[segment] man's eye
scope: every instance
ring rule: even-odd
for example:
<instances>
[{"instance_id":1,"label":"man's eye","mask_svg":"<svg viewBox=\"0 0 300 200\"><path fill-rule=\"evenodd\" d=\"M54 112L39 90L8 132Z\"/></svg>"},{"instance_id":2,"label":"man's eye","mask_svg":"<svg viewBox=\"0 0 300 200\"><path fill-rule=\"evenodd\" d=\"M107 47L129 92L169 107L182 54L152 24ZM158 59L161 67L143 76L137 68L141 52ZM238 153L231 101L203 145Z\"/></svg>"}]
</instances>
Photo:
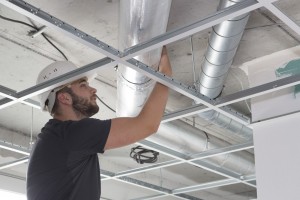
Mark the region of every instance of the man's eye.
<instances>
[{"instance_id":1,"label":"man's eye","mask_svg":"<svg viewBox=\"0 0 300 200\"><path fill-rule=\"evenodd\" d=\"M85 87L89 86L89 83L87 82L81 82L80 85L80 87Z\"/></svg>"}]
</instances>

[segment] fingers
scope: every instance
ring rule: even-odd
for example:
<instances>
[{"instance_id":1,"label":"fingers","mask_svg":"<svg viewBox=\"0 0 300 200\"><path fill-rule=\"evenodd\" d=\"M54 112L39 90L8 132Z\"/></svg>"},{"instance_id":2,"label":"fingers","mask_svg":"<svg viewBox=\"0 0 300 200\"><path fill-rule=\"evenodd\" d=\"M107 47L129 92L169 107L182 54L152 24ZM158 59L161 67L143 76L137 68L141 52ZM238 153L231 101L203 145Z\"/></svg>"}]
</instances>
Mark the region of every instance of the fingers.
<instances>
[{"instance_id":1,"label":"fingers","mask_svg":"<svg viewBox=\"0 0 300 200\"><path fill-rule=\"evenodd\" d=\"M166 46L163 46L162 51L162 55L167 55L167 50Z\"/></svg>"},{"instance_id":2,"label":"fingers","mask_svg":"<svg viewBox=\"0 0 300 200\"><path fill-rule=\"evenodd\" d=\"M168 55L167 51L166 46L163 46L162 51L162 53L159 66L159 71L169 76L173 75L172 74L172 71Z\"/></svg>"}]
</instances>

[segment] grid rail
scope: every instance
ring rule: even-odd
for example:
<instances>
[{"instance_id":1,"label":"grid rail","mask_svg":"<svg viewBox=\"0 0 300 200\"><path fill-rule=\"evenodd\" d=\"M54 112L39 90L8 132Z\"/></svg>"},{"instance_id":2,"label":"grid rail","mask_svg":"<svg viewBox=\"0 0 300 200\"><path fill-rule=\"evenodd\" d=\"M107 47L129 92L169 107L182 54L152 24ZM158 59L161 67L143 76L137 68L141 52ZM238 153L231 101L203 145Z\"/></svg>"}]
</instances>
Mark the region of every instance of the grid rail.
<instances>
[{"instance_id":1,"label":"grid rail","mask_svg":"<svg viewBox=\"0 0 300 200\"><path fill-rule=\"evenodd\" d=\"M235 93L215 100L208 98L200 94L190 86L188 86L172 78L166 76L152 69L144 64L132 58L133 57L187 37L205 29L209 28L223 21L246 13L261 7L265 7L285 23L291 29L300 35L300 27L285 14L274 5L275 0L248 0L230 7L221 10L211 15L192 24L158 36L147 41L129 48L122 52L70 25L21 0L0 0L0 3L14 10L58 31L63 33L97 51L107 57L54 79L19 92L6 87L0 86L0 95L5 96L0 101L0 109L21 102L33 107L38 108L38 103L29 98L39 94L49 89L55 88L58 84L76 79L76 77L85 72L92 72L97 69L107 67L112 67L119 63L124 64L157 81L180 93L201 103L191 107L166 114L163 118L162 122L166 122L185 117L213 109L245 125L251 125L251 121L245 117L229 110L226 106L240 101L258 96L278 90L296 85L300 83L300 75L292 76L269 83ZM212 165L202 159L223 154L230 153L247 149L253 148L253 142L207 151L190 157L181 153L150 142L145 140L140 143L174 158L174 160L156 164L149 167L139 168L117 173L102 170L102 181L113 179L117 180L156 191L158 194L151 197L143 197L143 199L153 199L171 195L181 199L199 199L183 193L238 183L243 183L255 187L255 175L243 176ZM200 167L228 178L218 181L171 190L130 178L128 176L134 174L159 168L182 164L185 163ZM21 148L0 141L0 148L4 148L21 153ZM21 159L1 165L3 168L23 163L29 158L26 157ZM24 151L23 154L28 155L28 151Z\"/></svg>"}]
</instances>

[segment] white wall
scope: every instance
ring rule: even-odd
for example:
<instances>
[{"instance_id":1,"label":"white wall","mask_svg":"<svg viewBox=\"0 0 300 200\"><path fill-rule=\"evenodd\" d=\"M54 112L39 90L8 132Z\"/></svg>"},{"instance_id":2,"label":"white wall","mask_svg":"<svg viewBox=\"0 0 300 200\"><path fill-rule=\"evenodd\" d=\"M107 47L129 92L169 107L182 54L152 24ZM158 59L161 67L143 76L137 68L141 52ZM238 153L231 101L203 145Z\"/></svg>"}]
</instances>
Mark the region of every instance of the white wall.
<instances>
[{"instance_id":1,"label":"white wall","mask_svg":"<svg viewBox=\"0 0 300 200\"><path fill-rule=\"evenodd\" d=\"M267 94L251 99L252 121L256 122L257 121L276 116L281 115L292 112L296 110L300 110L300 101L299 97L295 99L294 92L294 87L290 87L285 89L284 89ZM283 77L277 78L275 74L276 69L282 66L286 63L292 60L300 58L300 46L292 48L271 54L251 61L247 63L245 63L243 67L248 69L249 76L249 83L250 87L254 87L263 84L273 81L278 80Z\"/></svg>"},{"instance_id":2,"label":"white wall","mask_svg":"<svg viewBox=\"0 0 300 200\"><path fill-rule=\"evenodd\" d=\"M257 186L258 200L300 200L300 158L299 154L300 150L300 114L296 114L274 119L271 121L266 121L253 126L255 152L256 170Z\"/></svg>"}]
</instances>

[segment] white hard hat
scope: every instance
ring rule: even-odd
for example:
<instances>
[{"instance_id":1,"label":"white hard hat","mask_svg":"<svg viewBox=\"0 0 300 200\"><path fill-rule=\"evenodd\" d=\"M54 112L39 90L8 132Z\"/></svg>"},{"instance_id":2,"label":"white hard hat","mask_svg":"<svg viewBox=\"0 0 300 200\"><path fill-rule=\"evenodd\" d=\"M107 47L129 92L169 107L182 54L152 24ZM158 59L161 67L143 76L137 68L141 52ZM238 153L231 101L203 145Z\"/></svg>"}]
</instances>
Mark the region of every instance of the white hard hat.
<instances>
[{"instance_id":1,"label":"white hard hat","mask_svg":"<svg viewBox=\"0 0 300 200\"><path fill-rule=\"evenodd\" d=\"M74 70L77 69L76 65L69 61L57 61L49 65L40 72L38 76L37 81L36 83L39 84L52 79L69 72ZM62 85L57 87L56 88L45 92L39 95L38 96L40 103L41 109L44 111L48 111L50 114L52 110L55 102L56 96L56 92L62 89ZM94 76L87 76L84 74L82 74L82 77L86 77L89 79L96 77ZM45 105L47 100L48 100L47 105Z\"/></svg>"}]
</instances>

